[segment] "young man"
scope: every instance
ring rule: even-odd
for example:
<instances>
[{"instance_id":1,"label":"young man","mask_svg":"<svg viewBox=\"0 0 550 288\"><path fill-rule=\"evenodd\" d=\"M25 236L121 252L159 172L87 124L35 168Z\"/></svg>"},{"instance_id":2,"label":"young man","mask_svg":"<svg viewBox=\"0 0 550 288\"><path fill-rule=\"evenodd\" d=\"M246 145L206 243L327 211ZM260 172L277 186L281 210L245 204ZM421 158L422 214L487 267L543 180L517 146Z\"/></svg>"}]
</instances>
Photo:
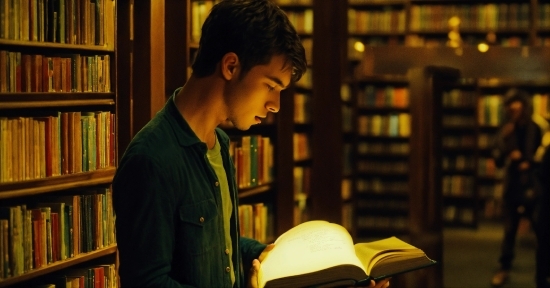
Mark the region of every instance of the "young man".
<instances>
[{"instance_id":1,"label":"young man","mask_svg":"<svg viewBox=\"0 0 550 288\"><path fill-rule=\"evenodd\" d=\"M534 223L533 214L540 189L537 180L535 154L541 144L542 136L542 128L532 119L533 111L529 94L522 90L512 89L505 95L504 106L507 122L502 125L496 138L496 143L492 153L498 167L505 167L506 172L503 200L504 234L499 261L501 268L493 277L490 283L495 287L501 287L508 279L513 260L516 236L520 219L526 217ZM539 282L537 274L537 282Z\"/></svg>"},{"instance_id":2,"label":"young man","mask_svg":"<svg viewBox=\"0 0 550 288\"><path fill-rule=\"evenodd\" d=\"M120 161L113 183L113 199L116 216L116 231L119 254L119 273L122 286L141 287L256 287L257 273L264 249L266 253L273 247L239 236L238 201L234 165L229 155L229 138L217 125L229 121L238 129L245 130L258 123L270 113L276 113L279 109L280 92L302 76L306 69L305 51L297 34L282 10L268 0L225 0L214 6L203 26L198 53L193 66L193 74L183 87L175 91L163 108L134 138ZM386 287L390 282L381 280L377 287Z\"/></svg>"}]
</instances>

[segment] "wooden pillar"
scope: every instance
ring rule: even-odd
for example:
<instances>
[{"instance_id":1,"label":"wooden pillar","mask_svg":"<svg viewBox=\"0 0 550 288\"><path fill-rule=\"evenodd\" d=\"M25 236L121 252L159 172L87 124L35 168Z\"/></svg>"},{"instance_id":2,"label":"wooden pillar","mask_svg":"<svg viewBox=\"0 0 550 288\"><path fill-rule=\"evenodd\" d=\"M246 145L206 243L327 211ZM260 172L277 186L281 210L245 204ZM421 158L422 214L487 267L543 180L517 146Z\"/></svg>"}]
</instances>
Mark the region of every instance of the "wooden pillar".
<instances>
[{"instance_id":1,"label":"wooden pillar","mask_svg":"<svg viewBox=\"0 0 550 288\"><path fill-rule=\"evenodd\" d=\"M437 266L406 274L408 287L443 287L443 234L442 211L442 142L441 135L442 125L441 120L443 84L447 81L455 81L459 76L459 70L446 67L427 66L427 67L410 69L408 73L409 80L411 119L410 158L409 166L410 172L409 185L410 221L409 225L411 244L423 249L429 257L439 262Z\"/></svg>"},{"instance_id":2,"label":"wooden pillar","mask_svg":"<svg viewBox=\"0 0 550 288\"><path fill-rule=\"evenodd\" d=\"M313 68L313 104L312 108L313 116L312 155L313 159L311 181L311 218L316 219L322 219L341 224L342 220L342 209L341 188L343 155L342 146L342 119L340 91L345 68L347 47L347 1L340 1L314 0L313 9L314 18L312 62Z\"/></svg>"},{"instance_id":3,"label":"wooden pillar","mask_svg":"<svg viewBox=\"0 0 550 288\"><path fill-rule=\"evenodd\" d=\"M131 63L133 70L133 89L131 98L133 126L132 133L134 135L162 108L165 102L165 36L164 32L165 28L165 17L164 19L165 6L164 1L144 0L134 1L133 8L133 58Z\"/></svg>"}]
</instances>

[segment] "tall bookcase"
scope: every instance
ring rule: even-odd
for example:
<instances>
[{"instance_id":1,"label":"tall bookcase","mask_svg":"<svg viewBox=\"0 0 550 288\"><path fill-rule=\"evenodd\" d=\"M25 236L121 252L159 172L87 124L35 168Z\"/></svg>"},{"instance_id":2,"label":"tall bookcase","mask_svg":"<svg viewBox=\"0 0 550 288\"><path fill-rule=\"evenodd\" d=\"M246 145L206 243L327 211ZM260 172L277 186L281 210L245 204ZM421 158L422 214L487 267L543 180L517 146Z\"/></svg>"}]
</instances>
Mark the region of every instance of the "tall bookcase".
<instances>
[{"instance_id":1,"label":"tall bookcase","mask_svg":"<svg viewBox=\"0 0 550 288\"><path fill-rule=\"evenodd\" d=\"M409 103L409 81L405 75L380 75L354 79L351 83L354 95L355 115L355 135L353 172L354 170L354 207L355 213L351 214L356 239L377 238L408 235L409 217L409 175L412 170L409 166L411 117Z\"/></svg>"},{"instance_id":2,"label":"tall bookcase","mask_svg":"<svg viewBox=\"0 0 550 288\"><path fill-rule=\"evenodd\" d=\"M442 166L443 172L442 189L444 205L443 210L443 218L446 225L466 226L476 228L478 223L479 199L477 185L478 142L477 107L477 83L475 79L462 78L456 81L448 83L442 95L442 107L443 111L441 120L443 125L442 136L442 147L443 151Z\"/></svg>"},{"instance_id":3,"label":"tall bookcase","mask_svg":"<svg viewBox=\"0 0 550 288\"><path fill-rule=\"evenodd\" d=\"M102 267L92 270L107 278L112 287L117 287L116 272L116 249L113 213L110 202L110 186L117 163L118 100L116 34L116 16L115 1L101 0L92 3L61 1L56 2L36 1L5 1L0 10L0 98L0 198L2 202L0 216L2 226L0 287L34 285L65 282L65 276L80 268Z\"/></svg>"},{"instance_id":4,"label":"tall bookcase","mask_svg":"<svg viewBox=\"0 0 550 288\"><path fill-rule=\"evenodd\" d=\"M443 159L442 130L443 100L444 96L458 80L459 73L457 69L440 66L427 66L409 69L406 75L380 75L357 77L350 82L354 93L355 113L354 173L352 229L355 241L365 241L392 236L396 236L421 248L434 259L442 262L443 244ZM411 273L392 278L392 284L401 287L442 287L442 263L437 267Z\"/></svg>"},{"instance_id":5,"label":"tall bookcase","mask_svg":"<svg viewBox=\"0 0 550 288\"><path fill-rule=\"evenodd\" d=\"M278 234L282 233L294 226L310 219L311 215L311 195L312 149L312 133L313 129L312 108L315 97L313 86L313 68L312 57L314 22L313 0L279 0L274 2L285 11L290 21L298 33L305 48L308 68L303 77L296 83L281 93L281 110L277 116L287 124L280 127L292 127L287 131L280 130L280 137L288 139L280 142L282 152L285 146L291 150L290 160L283 160L279 157L281 163L288 161L285 166L279 166L278 175L278 187L292 191L292 195L277 188L277 210L288 215L278 217L288 217L284 226L278 228Z\"/></svg>"}]
</instances>

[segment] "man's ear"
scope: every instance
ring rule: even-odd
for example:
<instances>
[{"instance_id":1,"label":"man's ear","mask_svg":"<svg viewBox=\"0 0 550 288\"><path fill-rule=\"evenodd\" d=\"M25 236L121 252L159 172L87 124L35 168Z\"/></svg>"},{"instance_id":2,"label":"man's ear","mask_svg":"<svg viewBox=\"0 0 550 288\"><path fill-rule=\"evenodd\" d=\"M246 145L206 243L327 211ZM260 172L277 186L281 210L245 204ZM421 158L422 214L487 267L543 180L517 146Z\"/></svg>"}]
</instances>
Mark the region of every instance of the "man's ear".
<instances>
[{"instance_id":1,"label":"man's ear","mask_svg":"<svg viewBox=\"0 0 550 288\"><path fill-rule=\"evenodd\" d=\"M225 54L222 58L220 62L220 65L221 73L225 80L230 80L235 77L238 73L240 66L239 58L238 57L235 53L231 52Z\"/></svg>"}]
</instances>

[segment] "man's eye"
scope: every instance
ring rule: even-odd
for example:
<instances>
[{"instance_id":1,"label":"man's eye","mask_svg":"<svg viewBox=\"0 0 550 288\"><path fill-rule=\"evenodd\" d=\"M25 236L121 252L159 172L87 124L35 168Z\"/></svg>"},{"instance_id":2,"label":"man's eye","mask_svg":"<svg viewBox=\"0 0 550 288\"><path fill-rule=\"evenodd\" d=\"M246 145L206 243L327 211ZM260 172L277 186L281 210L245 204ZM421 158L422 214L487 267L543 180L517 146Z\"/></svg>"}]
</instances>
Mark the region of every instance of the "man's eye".
<instances>
[{"instance_id":1,"label":"man's eye","mask_svg":"<svg viewBox=\"0 0 550 288\"><path fill-rule=\"evenodd\" d=\"M269 92L273 91L275 88L276 87L267 85Z\"/></svg>"}]
</instances>

